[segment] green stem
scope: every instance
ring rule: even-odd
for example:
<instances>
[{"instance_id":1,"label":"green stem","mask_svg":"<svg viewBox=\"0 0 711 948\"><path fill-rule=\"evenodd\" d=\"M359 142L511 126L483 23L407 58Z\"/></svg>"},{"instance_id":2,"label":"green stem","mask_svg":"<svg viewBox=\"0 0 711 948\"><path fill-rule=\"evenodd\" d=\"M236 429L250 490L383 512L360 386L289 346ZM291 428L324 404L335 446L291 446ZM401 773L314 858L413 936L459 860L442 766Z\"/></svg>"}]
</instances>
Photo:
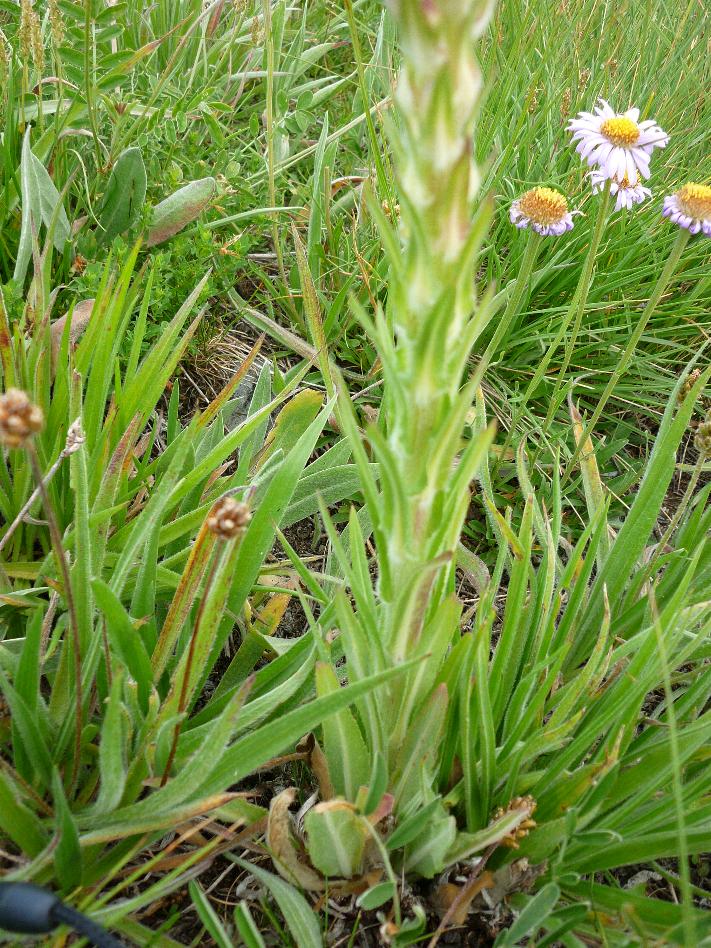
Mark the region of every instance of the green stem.
<instances>
[{"instance_id":1,"label":"green stem","mask_svg":"<svg viewBox=\"0 0 711 948\"><path fill-rule=\"evenodd\" d=\"M95 145L97 169L102 169L102 156L92 87L93 72L91 58L91 43L89 38L93 36L92 25L92 0L85 0L84 56L84 69L85 91L87 110Z\"/></svg>"},{"instance_id":2,"label":"green stem","mask_svg":"<svg viewBox=\"0 0 711 948\"><path fill-rule=\"evenodd\" d=\"M392 188L392 175L387 174L384 165L374 123L369 105L369 101L359 37L354 15L352 0L344 0L355 61L359 86L372 156L376 168L378 183L381 194L385 194L391 206L394 202L394 196Z\"/></svg>"},{"instance_id":3,"label":"green stem","mask_svg":"<svg viewBox=\"0 0 711 948\"><path fill-rule=\"evenodd\" d=\"M682 499L658 544L649 566L655 564L664 553L667 545L672 537L686 512L694 496L706 459L704 455L700 454L694 467L688 484Z\"/></svg>"},{"instance_id":4,"label":"green stem","mask_svg":"<svg viewBox=\"0 0 711 948\"><path fill-rule=\"evenodd\" d=\"M269 202L272 207L277 206L275 174L274 127L274 78L275 62L274 39L272 32L271 0L262 0L264 39L266 55L266 134ZM280 238L278 216L272 216L271 224L272 240L276 256L278 270L287 298L287 302L291 304L291 298L288 278L286 272ZM299 318L294 305L289 305L289 310L303 329L303 321Z\"/></svg>"},{"instance_id":5,"label":"green stem","mask_svg":"<svg viewBox=\"0 0 711 948\"><path fill-rule=\"evenodd\" d=\"M582 446L596 425L617 383L628 367L641 337L661 298L667 289L676 270L681 256L690 236L687 230L681 228L669 256L635 329L631 336L615 370L612 374L590 419L586 426L582 437L563 474L564 483L578 458Z\"/></svg>"},{"instance_id":6,"label":"green stem","mask_svg":"<svg viewBox=\"0 0 711 948\"><path fill-rule=\"evenodd\" d=\"M574 295L567 312L554 338L534 374L518 406L514 412L508 433L498 459L492 471L492 478L496 473L499 465L504 458L522 418L530 397L540 384L551 361L567 331L571 321L575 317L574 329L566 348L563 365L559 373L554 394L550 401L550 405L541 435L543 439L550 423L556 402L556 396L572 355L574 343L579 331L594 273L595 262L608 214L610 192L608 182L603 192L594 229L583 270L580 276Z\"/></svg>"},{"instance_id":7,"label":"green stem","mask_svg":"<svg viewBox=\"0 0 711 948\"><path fill-rule=\"evenodd\" d=\"M81 637L72 581L66 552L64 548L61 531L47 489L46 480L40 465L39 459L33 443L29 441L25 447L42 502L47 520L53 550L64 589L63 590L68 616L68 625L73 653L75 684L74 694L75 702L75 738L72 768L69 784L72 794L76 785L81 759L81 741L83 726L83 709Z\"/></svg>"},{"instance_id":8,"label":"green stem","mask_svg":"<svg viewBox=\"0 0 711 948\"><path fill-rule=\"evenodd\" d=\"M541 249L543 238L531 229L520 265L520 269L507 303L505 310L489 343L482 358L483 366L487 367L512 323L513 319L519 314L519 310L526 291L529 287L535 264Z\"/></svg>"},{"instance_id":9,"label":"green stem","mask_svg":"<svg viewBox=\"0 0 711 948\"><path fill-rule=\"evenodd\" d=\"M559 392L569 366L580 330L595 270L595 264L603 232L609 217L610 195L611 180L607 179L599 204L595 226L585 263L570 309L564 322L566 328L574 314L573 330L566 344L564 357L550 402L543 430L546 434L552 421Z\"/></svg>"}]
</instances>

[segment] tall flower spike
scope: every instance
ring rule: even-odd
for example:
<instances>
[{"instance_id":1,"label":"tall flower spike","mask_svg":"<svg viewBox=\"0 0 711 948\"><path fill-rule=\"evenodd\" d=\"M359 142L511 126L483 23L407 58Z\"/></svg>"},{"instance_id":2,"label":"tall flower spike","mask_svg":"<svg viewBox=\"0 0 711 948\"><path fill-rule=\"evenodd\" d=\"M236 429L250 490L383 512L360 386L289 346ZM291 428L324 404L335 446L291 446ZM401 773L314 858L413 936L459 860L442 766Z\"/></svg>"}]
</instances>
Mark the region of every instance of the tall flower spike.
<instances>
[{"instance_id":1,"label":"tall flower spike","mask_svg":"<svg viewBox=\"0 0 711 948\"><path fill-rule=\"evenodd\" d=\"M611 194L616 197L615 210L630 209L635 205L643 202L652 195L651 190L638 182L633 185L625 175L620 182L616 177L611 180L610 189ZM608 178L602 171L593 170L590 175L593 193L598 193L602 191Z\"/></svg>"},{"instance_id":2,"label":"tall flower spike","mask_svg":"<svg viewBox=\"0 0 711 948\"><path fill-rule=\"evenodd\" d=\"M493 4L490 0L384 0L398 27L403 61L394 97L397 120L389 123L397 176L397 195L380 195L390 201L390 224L381 210L384 226L400 229L400 239L387 242L402 249L390 273L387 314L394 331L383 360L388 367L385 385L393 396L383 417L387 431L384 449L394 461L404 503L377 514L381 524L379 591L387 606L383 637L392 641L392 655L398 661L407 654L427 619L427 602L434 572L426 566L456 545L465 506L449 519L446 532L441 523L440 504L453 502L443 487L448 483L461 443L443 423L460 399L462 380L479 323L474 290L477 252L488 210L487 202L475 203L480 181L473 140L482 81L477 58L477 41L486 28ZM416 615L407 603L419 602ZM399 202L399 215L392 202L395 196ZM421 599L413 590L422 586ZM478 212L478 226L471 226Z\"/></svg>"},{"instance_id":3,"label":"tall flower spike","mask_svg":"<svg viewBox=\"0 0 711 948\"><path fill-rule=\"evenodd\" d=\"M573 218L564 195L557 190L545 187L537 187L530 190L517 200L513 202L510 212L510 219L518 229L530 228L543 236L559 235L573 228Z\"/></svg>"},{"instance_id":4,"label":"tall flower spike","mask_svg":"<svg viewBox=\"0 0 711 948\"><path fill-rule=\"evenodd\" d=\"M640 109L632 108L623 113L616 113L606 100L600 99L593 113L583 111L568 125L568 130L573 132L572 140L578 142L576 149L590 167L597 165L604 177L621 181L625 176L632 185L636 185L639 177L650 178L649 163L654 149L666 147L669 137L654 120L639 121Z\"/></svg>"},{"instance_id":5,"label":"tall flower spike","mask_svg":"<svg viewBox=\"0 0 711 948\"><path fill-rule=\"evenodd\" d=\"M400 188L408 207L401 207L403 226L409 233L411 222L427 233L432 260L426 263L422 253L410 255L408 280L409 312L415 321L422 316L422 289L426 284L428 300L434 300L451 280L451 273L470 234L472 206L480 181L473 155L471 138L482 82L474 47L489 19L493 1L482 0L384 0L400 27L403 61L395 94L399 118L398 129L392 128L392 139L395 147ZM471 312L471 299L456 311L450 324L455 337ZM397 307L396 318L404 316L403 307Z\"/></svg>"},{"instance_id":6,"label":"tall flower spike","mask_svg":"<svg viewBox=\"0 0 711 948\"><path fill-rule=\"evenodd\" d=\"M711 236L711 187L704 185L689 182L673 194L665 197L663 208L663 215L692 234L702 233L707 236Z\"/></svg>"}]
</instances>

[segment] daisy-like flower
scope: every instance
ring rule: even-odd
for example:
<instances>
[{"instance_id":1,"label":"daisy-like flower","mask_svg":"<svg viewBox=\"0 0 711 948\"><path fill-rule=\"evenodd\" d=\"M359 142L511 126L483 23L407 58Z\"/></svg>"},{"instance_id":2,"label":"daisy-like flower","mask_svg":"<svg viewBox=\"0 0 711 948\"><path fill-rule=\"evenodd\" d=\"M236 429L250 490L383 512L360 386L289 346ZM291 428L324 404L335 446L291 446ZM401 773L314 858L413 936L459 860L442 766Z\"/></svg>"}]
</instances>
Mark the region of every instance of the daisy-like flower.
<instances>
[{"instance_id":1,"label":"daisy-like flower","mask_svg":"<svg viewBox=\"0 0 711 948\"><path fill-rule=\"evenodd\" d=\"M578 141L576 149L589 166L597 165L606 178L621 180L626 176L631 185L636 185L639 175L646 179L650 177L649 164L654 147L664 148L668 142L668 136L654 120L639 121L639 109L633 108L622 114L617 114L605 100L600 99L593 113L582 112L568 125L568 130L573 132L573 141Z\"/></svg>"},{"instance_id":2,"label":"daisy-like flower","mask_svg":"<svg viewBox=\"0 0 711 948\"><path fill-rule=\"evenodd\" d=\"M705 185L689 182L673 194L665 197L663 207L663 215L681 227L689 230L692 235L701 232L707 236L711 236L711 187Z\"/></svg>"},{"instance_id":3,"label":"daisy-like flower","mask_svg":"<svg viewBox=\"0 0 711 948\"><path fill-rule=\"evenodd\" d=\"M632 184L625 174L620 182L615 178L611 179L610 188L611 195L616 196L615 212L624 209L630 209L636 204L641 203L652 194L651 190L640 183ZM602 171L595 169L590 174L592 189L594 193L599 193L604 187L608 177Z\"/></svg>"},{"instance_id":4,"label":"daisy-like flower","mask_svg":"<svg viewBox=\"0 0 711 948\"><path fill-rule=\"evenodd\" d=\"M512 204L510 212L510 219L519 229L530 227L542 236L559 235L572 229L573 225L572 215L569 211L566 198L557 190L545 187L536 187L526 193Z\"/></svg>"}]
</instances>

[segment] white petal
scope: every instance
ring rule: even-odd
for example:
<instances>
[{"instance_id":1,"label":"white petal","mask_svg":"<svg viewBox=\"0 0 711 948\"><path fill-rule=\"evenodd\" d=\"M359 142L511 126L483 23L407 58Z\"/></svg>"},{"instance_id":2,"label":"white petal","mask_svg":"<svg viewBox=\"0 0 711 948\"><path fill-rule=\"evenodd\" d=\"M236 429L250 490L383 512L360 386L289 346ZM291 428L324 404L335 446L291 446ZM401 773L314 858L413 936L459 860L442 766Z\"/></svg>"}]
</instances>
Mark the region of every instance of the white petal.
<instances>
[{"instance_id":1,"label":"white petal","mask_svg":"<svg viewBox=\"0 0 711 948\"><path fill-rule=\"evenodd\" d=\"M657 129L650 129L650 130L641 134L635 144L640 147L651 145L654 147L664 147L666 141L666 136Z\"/></svg>"},{"instance_id":2,"label":"white petal","mask_svg":"<svg viewBox=\"0 0 711 948\"><path fill-rule=\"evenodd\" d=\"M599 151L599 159L601 163L606 161L610 154L614 146L610 143L606 141L603 147Z\"/></svg>"},{"instance_id":3,"label":"white petal","mask_svg":"<svg viewBox=\"0 0 711 948\"><path fill-rule=\"evenodd\" d=\"M580 149L580 153L583 158L587 158L590 153L594 150L599 150L600 146L604 145L604 139L598 136L588 138L582 142L582 148Z\"/></svg>"},{"instance_id":4,"label":"white petal","mask_svg":"<svg viewBox=\"0 0 711 948\"><path fill-rule=\"evenodd\" d=\"M596 111L606 117L615 117L616 114L612 108L606 100L600 98L598 102L602 105L597 107Z\"/></svg>"},{"instance_id":5,"label":"white petal","mask_svg":"<svg viewBox=\"0 0 711 948\"><path fill-rule=\"evenodd\" d=\"M631 108L626 112L624 113L626 117L630 119L637 124L639 117L641 111L637 108Z\"/></svg>"},{"instance_id":6,"label":"white petal","mask_svg":"<svg viewBox=\"0 0 711 948\"><path fill-rule=\"evenodd\" d=\"M636 164L633 156L631 152L626 152L627 170L627 177L630 184L634 186L637 182L638 177Z\"/></svg>"}]
</instances>

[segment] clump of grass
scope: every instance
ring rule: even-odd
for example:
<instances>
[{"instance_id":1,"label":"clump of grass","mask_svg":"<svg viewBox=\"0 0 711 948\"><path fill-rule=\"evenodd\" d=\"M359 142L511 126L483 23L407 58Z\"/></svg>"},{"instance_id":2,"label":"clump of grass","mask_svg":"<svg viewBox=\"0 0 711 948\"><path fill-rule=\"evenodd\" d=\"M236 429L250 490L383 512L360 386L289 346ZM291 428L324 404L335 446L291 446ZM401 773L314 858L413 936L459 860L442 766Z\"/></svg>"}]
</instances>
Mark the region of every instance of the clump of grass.
<instances>
[{"instance_id":1,"label":"clump of grass","mask_svg":"<svg viewBox=\"0 0 711 948\"><path fill-rule=\"evenodd\" d=\"M218 943L318 945L332 936L404 945L497 920L496 945L585 941L697 943L706 929L689 861L710 850L706 794L709 485L703 352L708 328L707 240L662 220L704 198L709 169L703 131L708 122L696 5L609 9L589 0L542 0L493 10L461 0L297 7L275 2L23 2L0 9L0 221L0 389L21 391L0 404L5 443L0 462L0 835L3 877L41 881L139 945L163 938L157 914L173 892L190 898L197 922ZM621 180L587 179L564 128L601 95L624 111L635 101L671 135L651 164L650 197ZM671 903L622 887L624 867L675 859ZM232 914L195 877L219 862L246 880ZM240 317L291 357L282 367L233 342ZM329 541L322 565L287 539L299 521ZM251 775L258 769L278 770L277 790L264 792ZM285 636L290 602L304 618L300 637ZM44 426L11 433L36 405ZM685 477L674 511L664 510L669 486ZM337 924L323 908L325 895L341 899ZM186 937L170 916L162 930Z\"/></svg>"}]
</instances>

